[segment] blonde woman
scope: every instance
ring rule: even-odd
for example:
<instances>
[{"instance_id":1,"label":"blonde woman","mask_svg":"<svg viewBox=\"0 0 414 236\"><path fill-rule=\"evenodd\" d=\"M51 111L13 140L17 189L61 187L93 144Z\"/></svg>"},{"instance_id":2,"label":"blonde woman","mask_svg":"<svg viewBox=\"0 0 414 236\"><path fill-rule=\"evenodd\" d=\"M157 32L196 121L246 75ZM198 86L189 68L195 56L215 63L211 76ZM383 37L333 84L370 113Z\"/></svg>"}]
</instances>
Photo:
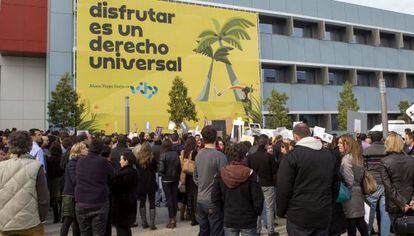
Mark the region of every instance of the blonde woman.
<instances>
[{"instance_id":1,"label":"blonde woman","mask_svg":"<svg viewBox=\"0 0 414 236\"><path fill-rule=\"evenodd\" d=\"M137 191L140 203L139 210L142 221L143 228L148 228L149 226L151 230L156 230L155 221L156 214L155 205L155 194L158 188L156 181L157 162L153 156L151 146L148 142L144 142L141 147L137 155L137 168L139 176L138 185ZM150 224L148 225L146 213L146 202L148 198L149 204L149 216Z\"/></svg>"},{"instance_id":2,"label":"blonde woman","mask_svg":"<svg viewBox=\"0 0 414 236\"><path fill-rule=\"evenodd\" d=\"M80 235L79 225L76 219L75 210L75 205L74 194L76 174L76 165L79 158L88 154L88 150L86 146L83 142L79 142L72 146L69 157L69 161L67 165L66 164L64 187L62 194L62 200L63 204L62 211L63 223L62 223L60 235L65 236L67 235L70 227L72 224L73 235Z\"/></svg>"},{"instance_id":3,"label":"blonde woman","mask_svg":"<svg viewBox=\"0 0 414 236\"><path fill-rule=\"evenodd\" d=\"M341 177L342 179L350 190L352 198L343 204L343 208L347 222L347 231L349 236L356 236L356 231L358 230L362 236L368 236L368 228L364 218L365 211L364 208L364 198L363 191L361 187L364 172L362 155L360 146L351 135L346 134L340 137L338 144L339 150L343 156L340 169Z\"/></svg>"},{"instance_id":4,"label":"blonde woman","mask_svg":"<svg viewBox=\"0 0 414 236\"><path fill-rule=\"evenodd\" d=\"M385 197L387 211L390 215L392 222L398 217L402 215L403 213L414 214L414 158L411 157L404 154L404 142L400 136L396 134L390 134L385 141L385 150L387 155L381 162L380 170L381 172L381 176L385 189L386 199ZM413 234L408 235L414 235L414 231Z\"/></svg>"}]
</instances>

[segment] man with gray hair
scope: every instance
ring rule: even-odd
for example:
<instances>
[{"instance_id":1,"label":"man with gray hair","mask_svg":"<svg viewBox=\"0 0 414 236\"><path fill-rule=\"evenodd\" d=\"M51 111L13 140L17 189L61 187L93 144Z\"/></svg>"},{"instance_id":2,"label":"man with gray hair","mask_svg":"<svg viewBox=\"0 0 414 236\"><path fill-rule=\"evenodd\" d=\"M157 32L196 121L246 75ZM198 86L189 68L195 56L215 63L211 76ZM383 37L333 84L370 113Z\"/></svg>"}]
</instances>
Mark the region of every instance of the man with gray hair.
<instances>
[{"instance_id":1,"label":"man with gray hair","mask_svg":"<svg viewBox=\"0 0 414 236\"><path fill-rule=\"evenodd\" d=\"M289 235L302 236L308 235L323 236L329 236L329 228L332 216L332 208L337 198L339 187L339 171L338 164L334 155L328 149L323 149L321 141L312 137L309 128L305 123L295 125L293 133L296 144L295 148L281 161L279 168L277 182L277 216L287 218L287 231Z\"/></svg>"},{"instance_id":2,"label":"man with gray hair","mask_svg":"<svg viewBox=\"0 0 414 236\"><path fill-rule=\"evenodd\" d=\"M22 131L12 132L9 137L10 153L10 159L0 163L0 235L32 235L37 236L44 235L44 227L42 223L46 219L49 203L49 196L45 174L41 164L28 154L32 147L32 139L28 132Z\"/></svg>"}]
</instances>

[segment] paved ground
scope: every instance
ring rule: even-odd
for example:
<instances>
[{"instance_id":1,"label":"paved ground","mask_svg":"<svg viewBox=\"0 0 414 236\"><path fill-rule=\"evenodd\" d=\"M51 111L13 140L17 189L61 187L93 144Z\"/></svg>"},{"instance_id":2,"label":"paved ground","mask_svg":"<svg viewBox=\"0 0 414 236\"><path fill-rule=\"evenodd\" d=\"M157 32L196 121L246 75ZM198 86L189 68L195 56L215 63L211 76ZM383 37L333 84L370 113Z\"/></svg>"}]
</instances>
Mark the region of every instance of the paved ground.
<instances>
[{"instance_id":1,"label":"paved ground","mask_svg":"<svg viewBox=\"0 0 414 236\"><path fill-rule=\"evenodd\" d=\"M166 235L177 236L196 236L198 232L198 226L190 226L190 223L188 221L182 222L177 222L177 228L172 230L165 227L168 222L168 215L167 208L157 208L157 214L156 223L158 229L154 231L147 230L143 230L140 226L133 228L133 235L148 236L162 236ZM59 235L59 232L61 224L52 224L51 212L45 226L45 236L52 236ZM279 219L277 221L278 225L275 230L281 233L281 235L286 235L285 224L285 220ZM113 227L112 235L116 235L115 229ZM261 235L267 235L264 228ZM71 230L69 234L71 236Z\"/></svg>"}]
</instances>

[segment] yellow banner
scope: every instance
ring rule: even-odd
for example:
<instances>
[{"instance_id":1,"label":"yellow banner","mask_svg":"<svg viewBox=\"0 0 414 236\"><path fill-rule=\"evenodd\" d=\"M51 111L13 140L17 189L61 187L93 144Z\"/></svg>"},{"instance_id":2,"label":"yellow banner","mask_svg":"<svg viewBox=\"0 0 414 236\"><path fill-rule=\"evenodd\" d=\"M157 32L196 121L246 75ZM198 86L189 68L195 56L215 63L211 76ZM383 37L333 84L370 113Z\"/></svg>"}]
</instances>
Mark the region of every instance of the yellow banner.
<instances>
[{"instance_id":1,"label":"yellow banner","mask_svg":"<svg viewBox=\"0 0 414 236\"><path fill-rule=\"evenodd\" d=\"M91 115L96 115L100 128L110 132L125 132L125 97L130 96L130 126L132 131L146 130L148 121L151 130L155 130L156 126L167 127L169 122L168 106L169 96L173 79L178 76L182 78L188 89L188 94L196 106L200 127L207 120L233 119L239 117L245 117L245 109L243 104L249 104L253 98L259 98L260 90L260 74L257 17L255 13L173 2L150 0L131 1L127 0L111 0L103 1L90 0L77 2L77 28L76 89L82 100L88 104ZM189 123L193 128L196 123Z\"/></svg>"}]
</instances>

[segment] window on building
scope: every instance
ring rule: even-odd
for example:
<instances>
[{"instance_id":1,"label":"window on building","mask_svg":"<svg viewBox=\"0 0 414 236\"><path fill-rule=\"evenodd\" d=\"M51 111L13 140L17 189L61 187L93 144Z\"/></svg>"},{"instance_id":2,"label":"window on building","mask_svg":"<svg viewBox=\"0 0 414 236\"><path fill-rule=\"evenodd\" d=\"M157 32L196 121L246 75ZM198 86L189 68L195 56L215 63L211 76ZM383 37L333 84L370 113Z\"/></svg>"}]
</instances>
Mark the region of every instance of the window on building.
<instances>
[{"instance_id":1,"label":"window on building","mask_svg":"<svg viewBox=\"0 0 414 236\"><path fill-rule=\"evenodd\" d=\"M349 82L348 76L349 78L349 72L346 70L329 70L329 84L332 85L343 85L344 82L348 80Z\"/></svg>"},{"instance_id":2,"label":"window on building","mask_svg":"<svg viewBox=\"0 0 414 236\"><path fill-rule=\"evenodd\" d=\"M371 32L368 30L358 29L354 29L353 43L361 44L365 44L366 45L370 44Z\"/></svg>"},{"instance_id":3,"label":"window on building","mask_svg":"<svg viewBox=\"0 0 414 236\"><path fill-rule=\"evenodd\" d=\"M283 83L288 83L289 81L288 73L289 69L288 67L282 66L263 66L263 70L262 68L263 74L264 82Z\"/></svg>"},{"instance_id":4,"label":"window on building","mask_svg":"<svg viewBox=\"0 0 414 236\"><path fill-rule=\"evenodd\" d=\"M403 41L404 43L403 48L409 50L414 50L414 37L408 36L403 36Z\"/></svg>"},{"instance_id":5,"label":"window on building","mask_svg":"<svg viewBox=\"0 0 414 236\"><path fill-rule=\"evenodd\" d=\"M395 37L395 35L388 33L382 33L381 31L380 36L380 46L385 47L394 47Z\"/></svg>"},{"instance_id":6,"label":"window on building","mask_svg":"<svg viewBox=\"0 0 414 236\"><path fill-rule=\"evenodd\" d=\"M312 68L304 68L298 67L297 70L297 83L302 84L315 84L317 83L317 79L316 77L318 73L318 69Z\"/></svg>"},{"instance_id":7,"label":"window on building","mask_svg":"<svg viewBox=\"0 0 414 236\"><path fill-rule=\"evenodd\" d=\"M407 74L406 79L407 77L407 88L414 88L414 74Z\"/></svg>"},{"instance_id":8,"label":"window on building","mask_svg":"<svg viewBox=\"0 0 414 236\"><path fill-rule=\"evenodd\" d=\"M304 122L310 127L318 126L323 127L325 127L323 116L324 115L319 115L307 114L305 115L299 115L299 119Z\"/></svg>"},{"instance_id":9,"label":"window on building","mask_svg":"<svg viewBox=\"0 0 414 236\"><path fill-rule=\"evenodd\" d=\"M375 73L373 72L358 71L357 74L358 87L359 86L372 87L376 87L377 85L375 77Z\"/></svg>"},{"instance_id":10,"label":"window on building","mask_svg":"<svg viewBox=\"0 0 414 236\"><path fill-rule=\"evenodd\" d=\"M334 41L343 42L345 41L346 29L345 27L336 26L332 25L326 25L325 35L324 39L327 40Z\"/></svg>"},{"instance_id":11,"label":"window on building","mask_svg":"<svg viewBox=\"0 0 414 236\"><path fill-rule=\"evenodd\" d=\"M297 37L312 38L316 38L317 26L317 24L315 23L310 22L296 21L295 19L294 24L293 35L291 35Z\"/></svg>"},{"instance_id":12,"label":"window on building","mask_svg":"<svg viewBox=\"0 0 414 236\"><path fill-rule=\"evenodd\" d=\"M339 130L339 128L338 115L336 114L331 114L331 118L332 130Z\"/></svg>"},{"instance_id":13,"label":"window on building","mask_svg":"<svg viewBox=\"0 0 414 236\"><path fill-rule=\"evenodd\" d=\"M398 88L400 87L399 84L398 74L392 73L383 73L383 77L385 81L385 84L387 88Z\"/></svg>"},{"instance_id":14,"label":"window on building","mask_svg":"<svg viewBox=\"0 0 414 236\"><path fill-rule=\"evenodd\" d=\"M264 16L260 16L260 21L259 25L260 33L277 34L282 34L280 35L286 34L286 26L287 22L286 19L274 17Z\"/></svg>"}]
</instances>

